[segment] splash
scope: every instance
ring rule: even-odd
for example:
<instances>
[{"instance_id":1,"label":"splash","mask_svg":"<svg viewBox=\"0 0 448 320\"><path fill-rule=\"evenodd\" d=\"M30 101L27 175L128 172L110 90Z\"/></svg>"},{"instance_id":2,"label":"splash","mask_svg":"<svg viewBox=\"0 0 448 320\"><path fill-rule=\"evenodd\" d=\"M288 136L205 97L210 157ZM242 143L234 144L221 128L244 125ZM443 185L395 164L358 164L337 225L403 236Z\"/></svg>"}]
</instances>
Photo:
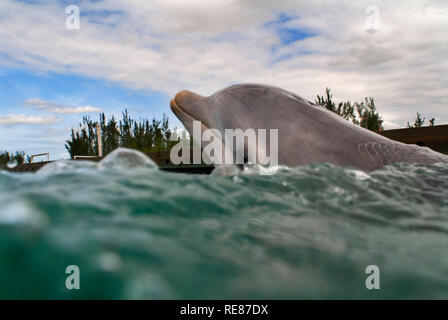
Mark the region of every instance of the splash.
<instances>
[{"instance_id":1,"label":"splash","mask_svg":"<svg viewBox=\"0 0 448 320\"><path fill-rule=\"evenodd\" d=\"M18 163L17 160L12 160L10 161L6 164L7 168L11 169L15 169L13 168L17 167Z\"/></svg>"},{"instance_id":2,"label":"splash","mask_svg":"<svg viewBox=\"0 0 448 320\"><path fill-rule=\"evenodd\" d=\"M118 148L103 159L99 164L99 169L112 168L127 168L131 169L139 167L157 168L157 164L148 157L142 153L135 150L128 149L124 148Z\"/></svg>"}]
</instances>

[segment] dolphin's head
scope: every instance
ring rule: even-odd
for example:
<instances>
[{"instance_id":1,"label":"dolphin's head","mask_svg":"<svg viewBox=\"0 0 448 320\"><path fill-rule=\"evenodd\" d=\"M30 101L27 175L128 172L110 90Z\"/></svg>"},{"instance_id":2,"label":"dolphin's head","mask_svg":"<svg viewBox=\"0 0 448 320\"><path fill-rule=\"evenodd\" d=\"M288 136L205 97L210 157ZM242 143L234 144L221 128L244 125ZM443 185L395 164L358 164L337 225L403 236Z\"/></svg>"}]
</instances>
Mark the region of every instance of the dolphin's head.
<instances>
[{"instance_id":1,"label":"dolphin's head","mask_svg":"<svg viewBox=\"0 0 448 320\"><path fill-rule=\"evenodd\" d=\"M193 130L193 121L200 121L201 125L201 133L208 129L218 130L221 135L219 137L225 145L226 142L227 130L243 130L239 132L245 132L250 128L252 133L259 129L277 129L276 124L276 119L279 119L279 111L272 107L277 101L277 97L282 95L279 89L263 85L249 84L242 84L229 87L217 92L209 97L205 97L189 91L180 91L176 95L170 102L170 106L173 112L179 119L193 138L195 137ZM237 148L243 155L245 162L248 158L248 140L244 139L244 146L234 144L232 152L235 152ZM201 141L202 146L206 147L206 141ZM269 146L269 140L266 145Z\"/></svg>"},{"instance_id":2,"label":"dolphin's head","mask_svg":"<svg viewBox=\"0 0 448 320\"><path fill-rule=\"evenodd\" d=\"M232 92L231 87L220 91L208 97L205 97L186 90L178 92L170 102L170 106L173 112L179 119L193 138L196 138L193 129L193 122L198 120L201 124L201 133L208 129L218 130L220 134L219 138L224 144L225 131L228 129L234 130L239 129L245 130L250 124L248 118L252 119L252 125L255 121L253 112L247 103L238 97L237 92ZM247 159L247 141L245 141L242 151L245 159ZM202 148L207 145L206 141L201 141ZM241 148L240 145L235 148Z\"/></svg>"},{"instance_id":3,"label":"dolphin's head","mask_svg":"<svg viewBox=\"0 0 448 320\"><path fill-rule=\"evenodd\" d=\"M309 101L288 91L268 85L252 84L238 84L223 89L208 97L202 96L189 91L181 91L172 99L170 105L172 110L194 139L193 126L193 121L200 121L202 133L208 129L215 129L219 131L224 139L223 143L226 143L226 130L237 130L245 132L249 129L258 133L260 129L266 131L266 150L270 150L270 130L276 130L281 139L278 143L285 146L294 145L301 139L305 141L315 136L314 132L326 124L320 125L321 121L317 124L313 119L320 119L321 108L317 108ZM299 149L286 147L288 152L284 158L282 152L280 155L282 162L288 164L295 164L300 156L296 154ZM248 146L245 140L244 147L244 158L248 159ZM263 149L257 141L257 150Z\"/></svg>"},{"instance_id":4,"label":"dolphin's head","mask_svg":"<svg viewBox=\"0 0 448 320\"><path fill-rule=\"evenodd\" d=\"M215 111L208 98L189 91L185 90L177 93L173 99L171 99L170 104L171 109L174 113L184 125L188 131L192 134L192 125L193 121L200 121L203 127L202 129L215 128L214 115Z\"/></svg>"},{"instance_id":5,"label":"dolphin's head","mask_svg":"<svg viewBox=\"0 0 448 320\"><path fill-rule=\"evenodd\" d=\"M270 87L258 85L245 84L243 85L234 85L218 92L209 97L205 97L186 90L178 92L175 97L171 100L170 105L173 112L185 126L191 134L192 121L200 121L204 129L216 129L223 133L224 129L237 129L258 128L267 124L259 122L268 119L272 120L272 116L266 116L274 111L269 108L265 108L267 103L259 99L266 99L266 92ZM255 116L258 113L265 116Z\"/></svg>"}]
</instances>

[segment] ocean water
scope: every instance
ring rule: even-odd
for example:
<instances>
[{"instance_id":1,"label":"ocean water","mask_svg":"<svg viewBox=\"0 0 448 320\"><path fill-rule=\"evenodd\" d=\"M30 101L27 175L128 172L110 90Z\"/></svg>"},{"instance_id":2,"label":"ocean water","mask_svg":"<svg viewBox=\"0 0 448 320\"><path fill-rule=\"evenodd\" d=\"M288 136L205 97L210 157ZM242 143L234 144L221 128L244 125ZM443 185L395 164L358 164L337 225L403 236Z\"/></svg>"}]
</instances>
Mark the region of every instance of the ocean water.
<instances>
[{"instance_id":1,"label":"ocean water","mask_svg":"<svg viewBox=\"0 0 448 320\"><path fill-rule=\"evenodd\" d=\"M87 299L333 299L381 299L448 298L448 166L440 164L428 166L408 164L395 164L371 173L324 164L295 168L281 167L275 175L259 175L260 168L254 167L241 171L232 168L218 169L210 176L161 172L152 162L136 152L121 150L99 164L87 162L62 162L49 165L36 174L0 172L0 298ZM377 265L380 271L380 290L367 290L365 285L368 265ZM66 289L66 268L75 264L80 270L80 290Z\"/></svg>"}]
</instances>

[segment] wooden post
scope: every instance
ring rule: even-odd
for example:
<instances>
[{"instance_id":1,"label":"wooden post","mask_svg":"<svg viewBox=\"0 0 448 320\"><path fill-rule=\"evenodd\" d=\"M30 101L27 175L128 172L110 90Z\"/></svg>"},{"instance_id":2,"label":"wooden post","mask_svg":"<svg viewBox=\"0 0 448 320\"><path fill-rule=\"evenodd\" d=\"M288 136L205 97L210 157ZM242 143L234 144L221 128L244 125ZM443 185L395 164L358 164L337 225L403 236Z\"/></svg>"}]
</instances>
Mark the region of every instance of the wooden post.
<instances>
[{"instance_id":1,"label":"wooden post","mask_svg":"<svg viewBox=\"0 0 448 320\"><path fill-rule=\"evenodd\" d=\"M30 161L30 163L33 163L34 162L34 158L36 157L43 156L47 156L47 162L51 161L50 160L50 153L48 152L49 153L44 153L32 155Z\"/></svg>"},{"instance_id":2,"label":"wooden post","mask_svg":"<svg viewBox=\"0 0 448 320\"><path fill-rule=\"evenodd\" d=\"M97 131L97 135L98 151L98 157L103 157L102 137L101 132L101 127L99 123L97 123L96 127Z\"/></svg>"}]
</instances>

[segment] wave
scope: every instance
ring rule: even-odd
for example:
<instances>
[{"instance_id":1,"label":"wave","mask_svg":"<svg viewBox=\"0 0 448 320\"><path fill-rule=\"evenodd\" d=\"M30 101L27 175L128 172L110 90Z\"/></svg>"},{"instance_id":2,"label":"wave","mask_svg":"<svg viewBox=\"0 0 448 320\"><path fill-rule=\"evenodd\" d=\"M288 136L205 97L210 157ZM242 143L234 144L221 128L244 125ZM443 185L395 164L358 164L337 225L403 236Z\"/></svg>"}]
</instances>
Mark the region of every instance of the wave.
<instances>
[{"instance_id":1,"label":"wave","mask_svg":"<svg viewBox=\"0 0 448 320\"><path fill-rule=\"evenodd\" d=\"M223 299L370 298L448 298L448 253L448 166L444 164L426 165L396 164L368 173L351 168L320 164L294 168L280 166L275 175L259 175L265 168L257 166L247 167L243 170L229 166L218 167L210 176L161 172L152 161L136 151L119 149L98 163L83 161L65 161L49 164L36 174L0 172L0 298L171 299ZM81 289L73 291L65 289L65 270L68 265L78 265L81 276ZM381 289L375 292L365 289L367 265L377 265L381 271Z\"/></svg>"}]
</instances>

